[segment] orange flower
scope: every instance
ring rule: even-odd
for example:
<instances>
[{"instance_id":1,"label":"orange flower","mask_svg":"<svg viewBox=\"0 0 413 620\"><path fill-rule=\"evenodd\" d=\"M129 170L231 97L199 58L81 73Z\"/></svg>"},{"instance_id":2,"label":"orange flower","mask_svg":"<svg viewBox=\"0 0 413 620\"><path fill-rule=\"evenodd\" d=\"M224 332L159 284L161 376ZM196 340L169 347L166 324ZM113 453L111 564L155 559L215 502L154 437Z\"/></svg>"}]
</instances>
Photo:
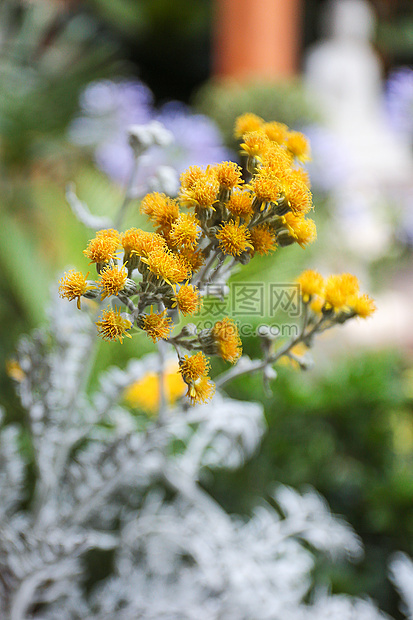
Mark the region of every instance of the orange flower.
<instances>
[{"instance_id":1,"label":"orange flower","mask_svg":"<svg viewBox=\"0 0 413 620\"><path fill-rule=\"evenodd\" d=\"M180 179L181 188L186 189L191 188L196 182L204 177L206 173L204 169L199 166L191 166L181 174Z\"/></svg>"},{"instance_id":2,"label":"orange flower","mask_svg":"<svg viewBox=\"0 0 413 620\"><path fill-rule=\"evenodd\" d=\"M287 151L275 142L270 142L270 144L262 159L262 165L261 172L264 174L275 174L276 176L280 176L290 169L292 160Z\"/></svg>"},{"instance_id":3,"label":"orange flower","mask_svg":"<svg viewBox=\"0 0 413 620\"><path fill-rule=\"evenodd\" d=\"M121 243L124 249L126 258L129 258L132 254L141 257L146 257L151 252L161 249L166 249L167 245L165 239L160 235L156 233L144 231L140 229L131 228L121 235Z\"/></svg>"},{"instance_id":4,"label":"orange flower","mask_svg":"<svg viewBox=\"0 0 413 620\"><path fill-rule=\"evenodd\" d=\"M300 167L296 169L292 170L293 175L297 178L301 180L308 188L309 189L311 189L311 181L309 175L307 171Z\"/></svg>"}]
</instances>

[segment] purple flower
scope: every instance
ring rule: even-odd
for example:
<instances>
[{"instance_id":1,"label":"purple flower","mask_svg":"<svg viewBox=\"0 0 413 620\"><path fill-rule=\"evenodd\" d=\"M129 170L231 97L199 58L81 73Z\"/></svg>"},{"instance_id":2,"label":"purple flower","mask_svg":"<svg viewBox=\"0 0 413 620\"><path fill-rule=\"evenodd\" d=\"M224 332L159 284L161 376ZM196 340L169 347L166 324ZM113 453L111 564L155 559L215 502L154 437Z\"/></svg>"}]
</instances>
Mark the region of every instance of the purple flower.
<instances>
[{"instance_id":1,"label":"purple flower","mask_svg":"<svg viewBox=\"0 0 413 620\"><path fill-rule=\"evenodd\" d=\"M180 102L173 101L163 106L157 118L163 125L173 133L175 141L167 155L167 164L175 167L180 174L191 165L198 165L203 166L220 162L234 155L223 146L221 137L218 129L211 119L201 114L192 114L189 108Z\"/></svg>"},{"instance_id":2,"label":"purple flower","mask_svg":"<svg viewBox=\"0 0 413 620\"><path fill-rule=\"evenodd\" d=\"M128 128L134 124L144 124L156 119L172 132L175 141L168 147L151 147L142 158L136 181L138 191L145 193L149 188L159 166L170 166L176 170L177 175L191 165L207 166L231 157L231 153L223 146L222 139L215 124L205 116L191 113L190 109L182 103L172 102L165 105L159 111L154 108L152 92L145 85L138 81L126 81L114 82L104 80L90 83L80 98L81 116L75 120L70 129L69 134L72 141L80 146L92 148L96 165L115 181L125 184L130 176L133 166L133 152L128 141Z\"/></svg>"},{"instance_id":3,"label":"purple flower","mask_svg":"<svg viewBox=\"0 0 413 620\"><path fill-rule=\"evenodd\" d=\"M390 75L387 81L385 96L387 110L392 127L397 131L406 135L413 139L413 69L408 67L402 67L393 71Z\"/></svg>"},{"instance_id":4,"label":"purple flower","mask_svg":"<svg viewBox=\"0 0 413 620\"><path fill-rule=\"evenodd\" d=\"M352 163L351 156L347 149L342 145L337 137L330 130L318 125L312 125L305 128L304 131L310 142L312 155L312 160L308 163L307 168L310 176L311 182L315 190L323 192L331 192L348 181L349 178L354 171L354 163Z\"/></svg>"}]
</instances>

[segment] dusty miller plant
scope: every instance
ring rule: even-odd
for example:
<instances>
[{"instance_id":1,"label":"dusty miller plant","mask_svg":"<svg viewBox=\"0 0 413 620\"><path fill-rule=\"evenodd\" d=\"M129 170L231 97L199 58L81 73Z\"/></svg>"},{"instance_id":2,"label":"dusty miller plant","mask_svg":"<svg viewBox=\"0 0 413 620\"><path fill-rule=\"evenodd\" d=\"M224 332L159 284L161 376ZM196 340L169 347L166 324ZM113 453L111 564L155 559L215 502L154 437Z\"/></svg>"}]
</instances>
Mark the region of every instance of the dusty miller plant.
<instances>
[{"instance_id":1,"label":"dusty miller plant","mask_svg":"<svg viewBox=\"0 0 413 620\"><path fill-rule=\"evenodd\" d=\"M181 288L192 287L198 299L203 292L195 286L220 271L229 277L228 265L243 264L257 252L252 229L263 224L268 245L288 245L295 232L282 213L287 211L285 195L254 202L260 171L276 187L275 175L264 169L268 160L252 146L254 162L249 161L250 177L248 188L220 188L212 171L197 171L217 192L205 210L195 204L196 241L188 250L201 253L205 263L186 269L187 283L155 273L156 257L129 247L123 259L117 259L116 248L126 240L110 227L98 233L85 252L96 265L100 280L93 282L70 272L61 280L60 295L84 303L81 310L54 295L47 326L21 340L9 369L28 419L25 429L5 424L0 432L0 607L3 618L122 620L166 618L199 620L308 619L372 620L384 617L371 601L336 595L315 587L312 575L316 552L356 559L362 553L360 540L342 520L332 516L322 498L312 489L301 494L290 488L276 484L267 502L262 502L248 519L229 515L201 486L206 469L237 468L258 449L266 425L261 404L228 399L220 388L235 375L263 369L268 382L273 364L284 355L305 363L292 350L299 341L311 345L315 333L372 309L372 300L358 294L350 277L326 281L313 271L301 279L303 302L306 308L299 336L275 349L273 341L264 338L264 360L242 358L238 333L201 334L191 325L172 337L172 326L177 314L171 292L177 297ZM95 321L102 337L121 340L135 325L159 342L158 354L130 361L124 370L114 366L100 376L97 390L88 387L97 341ZM215 354L238 364L215 380L215 396L205 354ZM233 220L227 206L233 193L249 193L251 213ZM147 233L164 237L163 251L170 265L182 259L182 245L168 244L169 232ZM100 551L106 573L100 580L91 578L86 559ZM96 321L100 300L109 294L128 310L122 314L118 305ZM244 234L242 251L225 253L240 236L237 226ZM163 323L145 324L155 303ZM90 247L110 248L109 255L95 261ZM82 204L81 219L92 227L97 223ZM149 144L152 129L134 129L133 140L145 135ZM114 224L119 227L130 199L127 195ZM126 278L104 279L105 273L125 270ZM244 145L263 140L259 133L246 136ZM138 415L129 405L135 400L148 415ZM155 205L169 204L165 196L155 195ZM71 187L68 197L76 208L78 200ZM234 236L221 234L227 225ZM182 349L196 352L189 358Z\"/></svg>"}]
</instances>

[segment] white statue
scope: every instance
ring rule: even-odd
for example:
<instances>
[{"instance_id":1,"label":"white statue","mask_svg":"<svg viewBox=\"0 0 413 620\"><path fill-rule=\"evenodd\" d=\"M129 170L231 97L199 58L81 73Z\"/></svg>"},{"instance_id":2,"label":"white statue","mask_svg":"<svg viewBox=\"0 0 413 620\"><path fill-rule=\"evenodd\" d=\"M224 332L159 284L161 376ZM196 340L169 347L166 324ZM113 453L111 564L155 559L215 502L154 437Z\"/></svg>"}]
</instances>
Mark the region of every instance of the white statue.
<instances>
[{"instance_id":1,"label":"white statue","mask_svg":"<svg viewBox=\"0 0 413 620\"><path fill-rule=\"evenodd\" d=\"M309 88L313 92L320 103L326 124L332 133L340 151L350 163L351 172L345 184L337 189L337 200L344 210L351 196L357 196L356 202L360 203L360 199L365 202L363 218L370 223L363 227L362 236L367 243L366 228L372 233L371 244L372 253L382 253L386 243L385 237L389 234L389 226L377 220L377 203L392 197L395 189L410 186L413 178L413 162L408 143L403 142L391 132L384 113L380 61L370 41L375 30L375 16L372 6L365 0L331 0L323 17L323 39L310 49L305 64L305 79ZM353 236L356 246L361 241ZM354 234L354 218L351 225Z\"/></svg>"},{"instance_id":2,"label":"white statue","mask_svg":"<svg viewBox=\"0 0 413 620\"><path fill-rule=\"evenodd\" d=\"M350 149L355 161L365 169L380 175L382 182L405 179L406 171L412 169L407 146L396 141L387 124L382 107L382 73L379 59L370 42L375 26L375 16L371 5L365 0L331 0L324 17L324 30L326 38L312 48L306 58L305 77L308 85L315 93L321 103L325 117L331 129L337 132L344 144Z\"/></svg>"}]
</instances>

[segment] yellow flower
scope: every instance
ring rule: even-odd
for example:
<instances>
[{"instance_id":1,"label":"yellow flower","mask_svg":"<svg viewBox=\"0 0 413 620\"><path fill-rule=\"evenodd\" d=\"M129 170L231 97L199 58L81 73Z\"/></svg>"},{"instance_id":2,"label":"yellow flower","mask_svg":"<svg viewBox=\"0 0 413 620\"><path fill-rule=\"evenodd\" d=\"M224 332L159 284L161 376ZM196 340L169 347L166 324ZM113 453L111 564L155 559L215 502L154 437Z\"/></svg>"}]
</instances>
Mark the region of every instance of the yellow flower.
<instances>
[{"instance_id":1,"label":"yellow flower","mask_svg":"<svg viewBox=\"0 0 413 620\"><path fill-rule=\"evenodd\" d=\"M324 304L324 299L321 297L317 296L312 299L310 306L311 310L316 314L321 314Z\"/></svg>"},{"instance_id":2,"label":"yellow flower","mask_svg":"<svg viewBox=\"0 0 413 620\"><path fill-rule=\"evenodd\" d=\"M218 348L219 353L224 360L234 363L238 360L242 353L242 343L238 333L237 327L233 321L227 317L224 317L221 321L217 321L212 329L212 336Z\"/></svg>"},{"instance_id":3,"label":"yellow flower","mask_svg":"<svg viewBox=\"0 0 413 620\"><path fill-rule=\"evenodd\" d=\"M123 267L119 269L116 265L105 267L105 269L100 273L100 279L99 284L103 290L102 291L101 298L102 300L113 295L118 295L120 291L124 288L127 278L127 274Z\"/></svg>"},{"instance_id":4,"label":"yellow flower","mask_svg":"<svg viewBox=\"0 0 413 620\"><path fill-rule=\"evenodd\" d=\"M292 173L306 185L308 189L311 189L311 182L310 177L307 171L300 167L296 169L292 170Z\"/></svg>"},{"instance_id":5,"label":"yellow flower","mask_svg":"<svg viewBox=\"0 0 413 620\"><path fill-rule=\"evenodd\" d=\"M208 375L210 367L210 363L207 357L202 352L198 352L191 356L185 355L180 362L180 372L184 380L187 384L201 378L202 377Z\"/></svg>"},{"instance_id":6,"label":"yellow flower","mask_svg":"<svg viewBox=\"0 0 413 620\"><path fill-rule=\"evenodd\" d=\"M190 277L191 273L190 266L186 260L181 256L162 249L158 249L150 252L146 258L142 258L142 261L147 264L150 271L155 274L157 278L161 278L170 284L173 283L178 283Z\"/></svg>"},{"instance_id":7,"label":"yellow flower","mask_svg":"<svg viewBox=\"0 0 413 620\"><path fill-rule=\"evenodd\" d=\"M181 179L185 179L181 187L180 198L181 205L188 207L212 208L217 199L217 195L219 190L219 182L213 169L208 167L206 171L199 169L193 170L197 167L192 167L191 174L181 175Z\"/></svg>"},{"instance_id":8,"label":"yellow flower","mask_svg":"<svg viewBox=\"0 0 413 620\"><path fill-rule=\"evenodd\" d=\"M251 242L254 248L254 252L260 255L264 255L275 250L276 248L276 241L274 232L269 225L265 223L252 228L250 232L251 236Z\"/></svg>"},{"instance_id":9,"label":"yellow flower","mask_svg":"<svg viewBox=\"0 0 413 620\"><path fill-rule=\"evenodd\" d=\"M189 314L194 314L198 310L200 306L201 300L198 289L192 285L186 284L179 287L179 291L175 292L175 297L171 298L174 302L173 307L177 306L180 312L185 316Z\"/></svg>"},{"instance_id":10,"label":"yellow flower","mask_svg":"<svg viewBox=\"0 0 413 620\"><path fill-rule=\"evenodd\" d=\"M154 372L148 372L139 380L133 383L125 390L124 397L125 402L131 407L140 409L151 415L156 414L159 409L159 387L159 374ZM179 371L179 365L174 361L166 366L164 377L164 391L166 400L169 405L173 405L185 392L186 386Z\"/></svg>"},{"instance_id":11,"label":"yellow flower","mask_svg":"<svg viewBox=\"0 0 413 620\"><path fill-rule=\"evenodd\" d=\"M262 166L261 170L263 174L273 174L277 176L281 176L290 170L292 160L287 151L275 142L270 142L269 146L262 158Z\"/></svg>"},{"instance_id":12,"label":"yellow flower","mask_svg":"<svg viewBox=\"0 0 413 620\"><path fill-rule=\"evenodd\" d=\"M80 309L80 297L86 293L89 290L95 289L96 287L88 284L86 279L88 274L86 274L86 277L80 272L74 270L70 270L60 279L59 293L61 298L66 298L70 301L77 298L77 308Z\"/></svg>"},{"instance_id":13,"label":"yellow flower","mask_svg":"<svg viewBox=\"0 0 413 620\"><path fill-rule=\"evenodd\" d=\"M180 252L180 255L185 262L185 263L189 265L189 268L192 273L196 273L205 262L205 258L202 250L194 251L189 249L185 249Z\"/></svg>"},{"instance_id":14,"label":"yellow flower","mask_svg":"<svg viewBox=\"0 0 413 620\"><path fill-rule=\"evenodd\" d=\"M287 136L286 143L287 149L298 159L303 162L311 160L310 147L307 138L302 133L295 131L290 131Z\"/></svg>"},{"instance_id":15,"label":"yellow flower","mask_svg":"<svg viewBox=\"0 0 413 620\"><path fill-rule=\"evenodd\" d=\"M205 174L203 177L194 182L191 186L186 189L183 189L180 194L180 200L183 207L198 207L202 209L207 209L214 208L213 206L217 200L217 196L219 188L218 178L211 174Z\"/></svg>"},{"instance_id":16,"label":"yellow flower","mask_svg":"<svg viewBox=\"0 0 413 620\"><path fill-rule=\"evenodd\" d=\"M215 386L208 376L210 365L208 358L201 351L191 356L185 355L180 361L180 372L185 383L188 385L187 394L193 404L207 401L212 397L215 391Z\"/></svg>"},{"instance_id":17,"label":"yellow flower","mask_svg":"<svg viewBox=\"0 0 413 620\"><path fill-rule=\"evenodd\" d=\"M269 122L264 124L262 128L268 137L271 141L281 145L285 143L287 136L288 132L288 128L285 124L273 121L275 122Z\"/></svg>"},{"instance_id":18,"label":"yellow flower","mask_svg":"<svg viewBox=\"0 0 413 620\"><path fill-rule=\"evenodd\" d=\"M119 243L120 239L120 232L115 229L103 229L96 232L96 237L109 238L111 238L115 240Z\"/></svg>"},{"instance_id":19,"label":"yellow flower","mask_svg":"<svg viewBox=\"0 0 413 620\"><path fill-rule=\"evenodd\" d=\"M120 237L118 232L112 229L107 230L103 230L96 233L96 237L89 241L87 248L82 252L90 259L90 263L95 263L100 264L109 262L110 259L115 259L117 250L119 246Z\"/></svg>"},{"instance_id":20,"label":"yellow flower","mask_svg":"<svg viewBox=\"0 0 413 620\"><path fill-rule=\"evenodd\" d=\"M299 362L295 359L287 355L283 355L278 361L278 365L289 367L295 370L299 370L300 366ZM290 351L293 355L299 358L303 357L307 352L308 348L305 344L301 342L292 347Z\"/></svg>"},{"instance_id":21,"label":"yellow flower","mask_svg":"<svg viewBox=\"0 0 413 620\"><path fill-rule=\"evenodd\" d=\"M122 344L124 336L131 337L126 331L132 327L131 321L122 317L119 309L115 310L109 308L103 311L101 320L96 322L98 329L99 335L106 341L119 339Z\"/></svg>"},{"instance_id":22,"label":"yellow flower","mask_svg":"<svg viewBox=\"0 0 413 620\"><path fill-rule=\"evenodd\" d=\"M253 190L262 210L268 202L276 202L281 197L283 188L279 177L270 171L266 170L260 170L251 181L249 186Z\"/></svg>"},{"instance_id":23,"label":"yellow flower","mask_svg":"<svg viewBox=\"0 0 413 620\"><path fill-rule=\"evenodd\" d=\"M237 117L235 122L234 133L234 138L240 138L246 133L257 131L261 129L264 122L262 118L252 113L246 113Z\"/></svg>"},{"instance_id":24,"label":"yellow flower","mask_svg":"<svg viewBox=\"0 0 413 620\"><path fill-rule=\"evenodd\" d=\"M326 282L324 294L324 297L327 307L335 310L339 310L349 305L352 299L358 294L359 288L358 280L354 275L347 273L329 276Z\"/></svg>"},{"instance_id":25,"label":"yellow flower","mask_svg":"<svg viewBox=\"0 0 413 620\"><path fill-rule=\"evenodd\" d=\"M243 183L242 176L242 170L239 165L233 162L225 161L213 167L221 189L222 188L229 190L239 186Z\"/></svg>"},{"instance_id":26,"label":"yellow flower","mask_svg":"<svg viewBox=\"0 0 413 620\"><path fill-rule=\"evenodd\" d=\"M186 189L190 188L199 180L204 178L206 173L204 169L199 166L191 166L180 175L180 179L181 189Z\"/></svg>"},{"instance_id":27,"label":"yellow flower","mask_svg":"<svg viewBox=\"0 0 413 620\"><path fill-rule=\"evenodd\" d=\"M349 305L354 313L361 318L366 318L372 315L377 309L374 300L367 295L368 294L363 294L350 301Z\"/></svg>"},{"instance_id":28,"label":"yellow flower","mask_svg":"<svg viewBox=\"0 0 413 620\"><path fill-rule=\"evenodd\" d=\"M167 245L165 239L160 235L156 233L144 231L140 229L132 228L123 233L121 236L121 242L125 253L124 262L127 262L131 255L134 255L142 257L146 257L152 251L166 249Z\"/></svg>"},{"instance_id":29,"label":"yellow flower","mask_svg":"<svg viewBox=\"0 0 413 620\"><path fill-rule=\"evenodd\" d=\"M254 131L248 132L243 135L243 139L244 141L241 145L241 152L249 156L250 157L259 159L265 154L268 149L270 145L270 141L266 134L260 130L258 131Z\"/></svg>"},{"instance_id":30,"label":"yellow flower","mask_svg":"<svg viewBox=\"0 0 413 620\"><path fill-rule=\"evenodd\" d=\"M173 327L171 318L167 316L166 310L160 313L153 313L153 308L151 308L150 314L144 315L141 321L141 327L155 343L161 339L166 339Z\"/></svg>"},{"instance_id":31,"label":"yellow flower","mask_svg":"<svg viewBox=\"0 0 413 620\"><path fill-rule=\"evenodd\" d=\"M239 220L235 221L231 220L222 225L219 231L216 235L216 237L219 241L219 246L222 252L228 255L237 256L248 249L254 249L250 241L251 237L250 233L246 225L239 223Z\"/></svg>"},{"instance_id":32,"label":"yellow flower","mask_svg":"<svg viewBox=\"0 0 413 620\"><path fill-rule=\"evenodd\" d=\"M236 217L240 217L247 220L251 217L253 212L252 207L252 196L250 192L246 191L243 192L239 191L235 191L231 196L229 200L226 204L227 209L232 215Z\"/></svg>"},{"instance_id":33,"label":"yellow flower","mask_svg":"<svg viewBox=\"0 0 413 620\"><path fill-rule=\"evenodd\" d=\"M18 361L14 359L6 360L6 372L8 376L20 384L26 377L26 373L22 369Z\"/></svg>"},{"instance_id":34,"label":"yellow flower","mask_svg":"<svg viewBox=\"0 0 413 620\"><path fill-rule=\"evenodd\" d=\"M172 225L169 235L169 239L171 246L175 246L179 248L190 249L195 249L200 232L199 227L199 223L194 213L189 213L187 214L180 214L176 221Z\"/></svg>"},{"instance_id":35,"label":"yellow flower","mask_svg":"<svg viewBox=\"0 0 413 620\"><path fill-rule=\"evenodd\" d=\"M309 187L305 184L297 171L290 171L283 175L282 181L283 191L287 204L295 215L303 215L309 212L312 207L312 195Z\"/></svg>"},{"instance_id":36,"label":"yellow flower","mask_svg":"<svg viewBox=\"0 0 413 620\"><path fill-rule=\"evenodd\" d=\"M292 213L288 213L282 217L292 238L303 248L308 244L313 242L317 236L316 226L313 219L296 216Z\"/></svg>"},{"instance_id":37,"label":"yellow flower","mask_svg":"<svg viewBox=\"0 0 413 620\"><path fill-rule=\"evenodd\" d=\"M314 295L322 295L324 288L324 280L323 276L314 270L306 270L300 274L296 281L300 286L300 291L304 302L307 303L311 300Z\"/></svg>"},{"instance_id":38,"label":"yellow flower","mask_svg":"<svg viewBox=\"0 0 413 620\"><path fill-rule=\"evenodd\" d=\"M141 213L147 215L153 224L161 231L165 234L168 234L172 225L178 217L179 213L179 206L176 201L168 197L164 193L153 192L144 197L141 203Z\"/></svg>"},{"instance_id":39,"label":"yellow flower","mask_svg":"<svg viewBox=\"0 0 413 620\"><path fill-rule=\"evenodd\" d=\"M215 392L215 384L210 380L208 376L205 376L192 383L188 386L187 395L190 399L193 405L199 403L204 403L211 399Z\"/></svg>"}]
</instances>

